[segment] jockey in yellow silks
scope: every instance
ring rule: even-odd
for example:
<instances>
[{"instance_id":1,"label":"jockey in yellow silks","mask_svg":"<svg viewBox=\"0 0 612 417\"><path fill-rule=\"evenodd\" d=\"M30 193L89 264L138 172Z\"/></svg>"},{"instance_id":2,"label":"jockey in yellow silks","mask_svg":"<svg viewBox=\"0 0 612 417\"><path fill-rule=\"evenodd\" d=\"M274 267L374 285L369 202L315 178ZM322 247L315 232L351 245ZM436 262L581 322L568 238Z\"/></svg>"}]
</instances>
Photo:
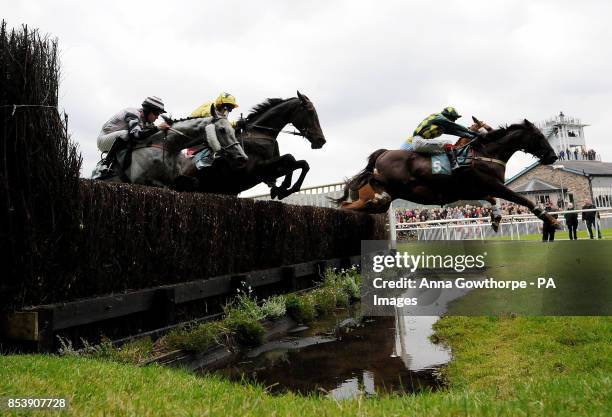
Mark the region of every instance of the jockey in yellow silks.
<instances>
[{"instance_id":1,"label":"jockey in yellow silks","mask_svg":"<svg viewBox=\"0 0 612 417\"><path fill-rule=\"evenodd\" d=\"M211 106L214 104L218 116L226 118L232 110L238 107L237 99L232 95L223 91L214 101L209 101L201 105L190 114L191 117L211 117ZM194 151L197 152L194 157L195 166L199 169L209 166L212 162L212 155L209 149L195 150L199 148L192 148L187 150L187 155L192 156ZM236 121L231 122L232 127L236 128Z\"/></svg>"}]
</instances>

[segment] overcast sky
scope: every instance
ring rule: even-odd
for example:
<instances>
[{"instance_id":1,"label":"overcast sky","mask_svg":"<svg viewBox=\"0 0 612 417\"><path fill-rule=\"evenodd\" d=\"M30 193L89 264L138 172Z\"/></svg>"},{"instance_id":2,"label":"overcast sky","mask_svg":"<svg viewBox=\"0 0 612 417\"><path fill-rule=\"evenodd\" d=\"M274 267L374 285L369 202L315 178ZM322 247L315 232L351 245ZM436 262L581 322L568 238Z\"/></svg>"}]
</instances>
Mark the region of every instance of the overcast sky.
<instances>
[{"instance_id":1,"label":"overcast sky","mask_svg":"<svg viewBox=\"0 0 612 417\"><path fill-rule=\"evenodd\" d=\"M298 89L313 101L328 143L320 150L313 150L302 138L281 134L280 151L308 161L311 167L305 186L337 182L363 168L367 155L379 148L397 148L424 117L452 104L465 116L457 121L466 125L473 114L495 126L522 120L541 121L562 112L581 119L590 126L584 129L588 147L600 152L603 160L612 161L612 147L607 124L612 114L612 55L610 51L612 3L607 1L449 1L423 2L401 1L175 1L120 1L98 2L70 1L2 1L2 16L11 28L26 24L60 40L62 79L59 104L70 116L69 128L84 157L82 176L88 176L99 157L95 141L103 123L121 108L138 106L146 95L160 95L173 117L185 117L195 108L226 90L237 97L240 107L229 119L270 97L292 97ZM534 160L525 155L514 155L506 174L510 176Z\"/></svg>"}]
</instances>

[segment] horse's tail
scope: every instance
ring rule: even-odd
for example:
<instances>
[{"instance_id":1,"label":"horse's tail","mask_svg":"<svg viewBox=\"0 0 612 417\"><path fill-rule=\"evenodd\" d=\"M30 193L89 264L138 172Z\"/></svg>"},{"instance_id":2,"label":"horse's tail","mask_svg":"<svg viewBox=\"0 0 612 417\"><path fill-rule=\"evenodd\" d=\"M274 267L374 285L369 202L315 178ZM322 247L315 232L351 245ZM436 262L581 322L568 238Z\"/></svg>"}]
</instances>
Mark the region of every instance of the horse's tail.
<instances>
[{"instance_id":1,"label":"horse's tail","mask_svg":"<svg viewBox=\"0 0 612 417\"><path fill-rule=\"evenodd\" d=\"M343 190L343 194L340 198L327 197L329 201L330 201L338 207L344 202L348 200L350 191L351 191L348 185L348 180L345 180L345 185Z\"/></svg>"},{"instance_id":2,"label":"horse's tail","mask_svg":"<svg viewBox=\"0 0 612 417\"><path fill-rule=\"evenodd\" d=\"M350 191L354 191L358 190L370 181L373 175L376 161L380 156L383 153L387 151L387 149L379 149L372 153L368 158L368 162L365 168L356 175L346 181L343 195L339 198L329 198L338 206L340 206L342 202L347 201Z\"/></svg>"}]
</instances>

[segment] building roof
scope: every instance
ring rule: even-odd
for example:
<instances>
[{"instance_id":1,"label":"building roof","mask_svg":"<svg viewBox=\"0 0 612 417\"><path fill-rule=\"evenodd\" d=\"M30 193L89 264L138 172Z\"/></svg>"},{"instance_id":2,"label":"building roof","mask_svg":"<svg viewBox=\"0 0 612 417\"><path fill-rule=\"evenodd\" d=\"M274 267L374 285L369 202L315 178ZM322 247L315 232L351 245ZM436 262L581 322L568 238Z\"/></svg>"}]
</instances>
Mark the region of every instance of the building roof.
<instances>
[{"instance_id":1,"label":"building roof","mask_svg":"<svg viewBox=\"0 0 612 417\"><path fill-rule=\"evenodd\" d=\"M559 166L563 166L562 170L571 173L583 176L612 176L612 163L608 162L585 160L565 160L559 161L552 165ZM538 166L542 164L538 161L527 167L504 182L508 185L526 173Z\"/></svg>"},{"instance_id":2,"label":"building roof","mask_svg":"<svg viewBox=\"0 0 612 417\"><path fill-rule=\"evenodd\" d=\"M529 182L512 189L516 192L526 192L547 191L557 191L561 189L560 187L539 179L531 179Z\"/></svg>"},{"instance_id":3,"label":"building roof","mask_svg":"<svg viewBox=\"0 0 612 417\"><path fill-rule=\"evenodd\" d=\"M567 161L566 160L562 161L557 161L554 165L564 165L563 171L571 172L582 175L603 176L612 176L612 163L608 162L595 161L587 160L586 161L582 160L571 160Z\"/></svg>"}]
</instances>

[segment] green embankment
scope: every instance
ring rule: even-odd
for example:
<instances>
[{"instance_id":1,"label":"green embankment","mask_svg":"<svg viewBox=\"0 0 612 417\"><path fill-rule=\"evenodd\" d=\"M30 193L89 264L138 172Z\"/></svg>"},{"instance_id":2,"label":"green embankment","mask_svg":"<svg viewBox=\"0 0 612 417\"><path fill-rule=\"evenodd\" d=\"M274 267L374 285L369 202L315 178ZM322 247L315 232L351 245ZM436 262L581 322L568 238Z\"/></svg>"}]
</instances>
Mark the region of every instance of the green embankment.
<instances>
[{"instance_id":1,"label":"green embankment","mask_svg":"<svg viewBox=\"0 0 612 417\"><path fill-rule=\"evenodd\" d=\"M608 416L612 406L612 317L531 317L510 314L497 317L446 316L436 324L436 338L452 347L453 360L444 372L449 387L439 392L338 401L320 397L289 394L273 396L266 393L263 386L235 384L214 376L199 377L184 371L150 366L140 367L108 360L37 355L9 355L0 357L0 397L60 396L69 398L71 404L68 412L36 411L29 415L119 416L318 416L465 416ZM592 242L578 242L578 245L554 245L563 254L566 249L567 256L547 261L554 246L532 243L508 252L514 260L509 268L496 268L493 255L491 269L501 279L518 274L533 275L547 265L572 265L590 253L602 261L606 258ZM468 310L474 300L467 297L451 305L455 311ZM481 302L487 302L493 307L506 299L480 297ZM518 309L527 297L515 297L513 309ZM28 415L21 410L8 415ZM591 268L581 263L586 274ZM492 254L498 253L489 245Z\"/></svg>"}]
</instances>

